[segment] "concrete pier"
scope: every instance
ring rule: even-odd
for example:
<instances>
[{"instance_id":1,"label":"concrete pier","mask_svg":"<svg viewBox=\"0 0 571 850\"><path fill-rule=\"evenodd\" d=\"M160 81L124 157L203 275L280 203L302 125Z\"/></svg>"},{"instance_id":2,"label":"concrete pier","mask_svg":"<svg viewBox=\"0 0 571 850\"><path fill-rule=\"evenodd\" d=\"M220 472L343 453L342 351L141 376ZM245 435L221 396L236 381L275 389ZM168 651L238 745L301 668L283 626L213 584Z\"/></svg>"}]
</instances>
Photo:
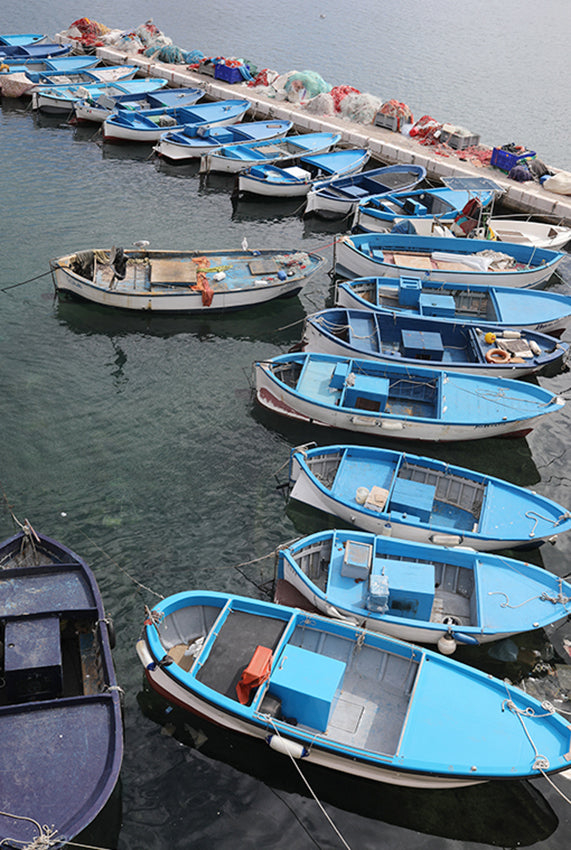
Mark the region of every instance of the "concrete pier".
<instances>
[{"instance_id":1,"label":"concrete pier","mask_svg":"<svg viewBox=\"0 0 571 850\"><path fill-rule=\"evenodd\" d=\"M251 112L247 120L263 120L269 118L291 120L298 132L340 132L344 144L360 148L365 147L370 150L372 158L384 164L416 164L426 167L428 179L437 184L444 177L490 177L505 190L500 200L503 206L516 212L547 218L552 222L571 226L571 197L548 192L538 182L519 183L509 179L501 170L488 166L477 166L461 159L461 150L444 158L409 137L376 126L352 123L340 117L312 115L301 107L286 101L279 101L266 97L244 83L230 84L206 75L187 70L185 66L164 64L140 55L127 54L111 47L97 48L97 54L102 61L111 64L134 64L140 68L140 74L167 79L172 87L198 87L203 89L207 99L214 100L237 98L250 100ZM557 170L555 166L548 166L553 171Z\"/></svg>"}]
</instances>

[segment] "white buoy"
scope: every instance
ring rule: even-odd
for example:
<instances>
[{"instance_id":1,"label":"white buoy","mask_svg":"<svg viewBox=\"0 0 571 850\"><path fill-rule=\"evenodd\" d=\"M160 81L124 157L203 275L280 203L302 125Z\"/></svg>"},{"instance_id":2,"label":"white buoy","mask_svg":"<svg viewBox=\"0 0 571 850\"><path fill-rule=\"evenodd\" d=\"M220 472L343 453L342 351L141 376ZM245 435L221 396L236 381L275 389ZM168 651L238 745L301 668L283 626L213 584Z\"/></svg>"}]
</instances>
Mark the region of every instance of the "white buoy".
<instances>
[{"instance_id":1,"label":"white buoy","mask_svg":"<svg viewBox=\"0 0 571 850\"><path fill-rule=\"evenodd\" d=\"M455 651L457 644L455 640L451 634L444 634L438 641L437 645L439 650L443 655L448 656L452 655Z\"/></svg>"},{"instance_id":2,"label":"white buoy","mask_svg":"<svg viewBox=\"0 0 571 850\"><path fill-rule=\"evenodd\" d=\"M242 241L241 246L243 251L247 251L248 249L248 242L246 237L244 237Z\"/></svg>"}]
</instances>

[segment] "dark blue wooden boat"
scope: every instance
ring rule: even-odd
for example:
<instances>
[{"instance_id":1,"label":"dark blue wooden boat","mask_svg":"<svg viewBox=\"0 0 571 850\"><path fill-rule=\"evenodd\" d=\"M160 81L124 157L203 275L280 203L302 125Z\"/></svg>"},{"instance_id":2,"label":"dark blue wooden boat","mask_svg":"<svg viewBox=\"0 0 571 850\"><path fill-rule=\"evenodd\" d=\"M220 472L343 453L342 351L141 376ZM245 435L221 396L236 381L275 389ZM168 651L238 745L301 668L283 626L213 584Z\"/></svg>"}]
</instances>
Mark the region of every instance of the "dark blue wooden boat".
<instances>
[{"instance_id":1,"label":"dark blue wooden boat","mask_svg":"<svg viewBox=\"0 0 571 850\"><path fill-rule=\"evenodd\" d=\"M2 755L0 773L0 847L62 847L90 824L108 800L118 780L122 761L123 743L121 712L121 692L117 685L111 655L113 628L106 616L93 573L79 556L50 538L38 535L27 522L23 531L0 544L0 635L5 647L0 659L0 733L2 737Z\"/></svg>"}]
</instances>

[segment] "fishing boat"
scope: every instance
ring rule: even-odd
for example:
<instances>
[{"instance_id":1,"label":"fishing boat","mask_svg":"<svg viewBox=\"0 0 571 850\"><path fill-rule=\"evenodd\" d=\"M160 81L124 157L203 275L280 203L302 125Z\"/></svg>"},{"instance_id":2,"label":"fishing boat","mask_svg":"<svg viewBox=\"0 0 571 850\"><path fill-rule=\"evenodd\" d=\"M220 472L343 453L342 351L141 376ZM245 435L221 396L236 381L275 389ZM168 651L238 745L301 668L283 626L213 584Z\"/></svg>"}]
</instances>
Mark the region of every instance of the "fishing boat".
<instances>
[{"instance_id":1,"label":"fishing boat","mask_svg":"<svg viewBox=\"0 0 571 850\"><path fill-rule=\"evenodd\" d=\"M52 276L57 293L76 296L102 305L134 311L173 312L217 312L252 307L277 298L289 297L297 294L325 261L317 254L292 250L270 250L184 251L150 250L143 248L105 250L95 249L69 254L50 261Z\"/></svg>"},{"instance_id":2,"label":"fishing boat","mask_svg":"<svg viewBox=\"0 0 571 850\"><path fill-rule=\"evenodd\" d=\"M428 235L452 237L472 236L470 237L491 239L503 242L510 242L554 250L562 250L571 239L571 228L560 224L556 225L530 219L507 218L483 215L476 226L465 233L459 228L455 227L454 223L442 221L436 218L430 219L416 218L413 223L414 232L418 235L424 236Z\"/></svg>"},{"instance_id":3,"label":"fishing boat","mask_svg":"<svg viewBox=\"0 0 571 850\"><path fill-rule=\"evenodd\" d=\"M417 233L416 226L432 227L435 221L439 223L452 224L460 216L462 211L477 225L479 211L493 201L494 193L485 191L480 192L457 190L446 187L435 189L422 189L410 192L402 192L370 196L357 203L354 211L353 226L356 230L371 232L390 232L396 223L410 222Z\"/></svg>"},{"instance_id":4,"label":"fishing boat","mask_svg":"<svg viewBox=\"0 0 571 850\"><path fill-rule=\"evenodd\" d=\"M299 160L299 165L279 167L272 164L260 164L239 172L237 176L237 195L250 194L275 198L304 197L312 186L322 180L360 171L369 159L370 154L367 149L344 149L308 156L302 156Z\"/></svg>"},{"instance_id":5,"label":"fishing boat","mask_svg":"<svg viewBox=\"0 0 571 850\"><path fill-rule=\"evenodd\" d=\"M111 97L107 94L93 98L81 99L74 102L75 119L79 122L88 122L101 123L105 120L116 110L131 110L154 109L164 107L190 107L197 103L204 95L204 91L199 88L172 88L166 87L150 92L150 91L140 94L124 94Z\"/></svg>"},{"instance_id":6,"label":"fishing boat","mask_svg":"<svg viewBox=\"0 0 571 850\"><path fill-rule=\"evenodd\" d=\"M135 94L140 95L146 92L159 89L167 85L167 79L149 77L115 82L98 82L81 85L47 86L33 92L32 97L32 108L49 114L62 114L66 115L74 112L74 103L80 99L107 96L112 97L125 94Z\"/></svg>"},{"instance_id":7,"label":"fishing boat","mask_svg":"<svg viewBox=\"0 0 571 850\"><path fill-rule=\"evenodd\" d=\"M34 531L26 521L22 531L0 544L0 632L3 644L0 701L0 726L2 737L2 780L0 784L0 844L4 847L63 847L92 822L107 802L119 778L123 749L121 691L117 684L112 659L113 627L105 612L93 573L81 558L65 546Z\"/></svg>"},{"instance_id":8,"label":"fishing boat","mask_svg":"<svg viewBox=\"0 0 571 850\"><path fill-rule=\"evenodd\" d=\"M23 60L31 58L42 59L67 55L71 50L71 46L56 43L40 42L36 43L0 45L0 60L6 59L4 58Z\"/></svg>"},{"instance_id":9,"label":"fishing boat","mask_svg":"<svg viewBox=\"0 0 571 850\"><path fill-rule=\"evenodd\" d=\"M133 111L125 110L116 110L102 122L102 132L104 141L153 143L159 141L162 134L169 130L181 130L185 125L214 127L237 123L242 119L250 107L250 101L233 99L234 100L219 101L191 107L162 107L153 109Z\"/></svg>"},{"instance_id":10,"label":"fishing boat","mask_svg":"<svg viewBox=\"0 0 571 850\"><path fill-rule=\"evenodd\" d=\"M292 604L301 597L302 607L407 641L436 645L445 655L452 655L458 643L477 645L557 624L571 613L571 584L542 568L515 559L468 549L436 546L351 530L324 530L279 548L273 601Z\"/></svg>"},{"instance_id":11,"label":"fishing boat","mask_svg":"<svg viewBox=\"0 0 571 850\"><path fill-rule=\"evenodd\" d=\"M255 165L262 163L273 163L277 162L294 164L301 156L310 154L325 153L340 141L342 135L337 133L320 132L294 135L280 140L266 140L253 143L242 143L225 147L201 158L200 173L217 172L234 174Z\"/></svg>"},{"instance_id":12,"label":"fishing boat","mask_svg":"<svg viewBox=\"0 0 571 850\"><path fill-rule=\"evenodd\" d=\"M333 445L325 447L301 446L291 450L289 473L290 497L319 509L365 531L392 537L450 547L465 546L481 551L515 548L534 548L546 541L555 542L558 534L571 530L571 512L540 494L498 478L430 458L367 446Z\"/></svg>"},{"instance_id":13,"label":"fishing boat","mask_svg":"<svg viewBox=\"0 0 571 850\"><path fill-rule=\"evenodd\" d=\"M94 67L90 70L82 70L67 72L58 71L34 72L25 71L20 73L13 73L3 76L0 81L2 86L2 96L15 98L24 97L30 97L44 88L55 86L86 85L96 83L109 83L117 81L132 79L138 70L137 66L108 66Z\"/></svg>"},{"instance_id":14,"label":"fishing boat","mask_svg":"<svg viewBox=\"0 0 571 850\"><path fill-rule=\"evenodd\" d=\"M560 224L552 224L530 219L512 219L500 217L490 217L487 223L495 238L503 242L514 242L554 250L561 250L571 241L571 227Z\"/></svg>"},{"instance_id":15,"label":"fishing boat","mask_svg":"<svg viewBox=\"0 0 571 850\"><path fill-rule=\"evenodd\" d=\"M269 121L258 121L220 127L197 129L192 126L187 126L178 131L168 131L161 136L154 150L159 156L174 162L182 162L201 157L229 145L241 142L282 138L291 130L293 125L292 121L274 119Z\"/></svg>"},{"instance_id":16,"label":"fishing boat","mask_svg":"<svg viewBox=\"0 0 571 850\"><path fill-rule=\"evenodd\" d=\"M396 363L401 367L418 367L443 368L450 374L461 373L511 378L518 378L536 374L548 368L551 374L560 368L568 353L569 345L542 333L529 330L506 330L490 324L481 328L469 323L454 322L440 323L439 317L415 316L362 309L336 307L323 310L306 317L302 334L301 350L347 357L368 359L385 363Z\"/></svg>"},{"instance_id":17,"label":"fishing boat","mask_svg":"<svg viewBox=\"0 0 571 850\"><path fill-rule=\"evenodd\" d=\"M559 338L571 323L571 297L554 291L500 287L482 284L457 284L425 279L418 276L402 276L398 278L379 277L375 278L356 278L352 280L339 282L336 288L336 305L353 309L368 309L391 315L427 316L437 318L440 324L469 323L478 327L494 325L502 329L534 330Z\"/></svg>"},{"instance_id":18,"label":"fishing boat","mask_svg":"<svg viewBox=\"0 0 571 850\"><path fill-rule=\"evenodd\" d=\"M525 436L547 415L557 412L565 405L564 399L537 385L501 377L464 374L436 369L310 352L302 352L277 356L254 364L256 399L263 407L288 418L326 427L339 428L382 439L389 438L447 442L459 440L474 440L500 436Z\"/></svg>"},{"instance_id":19,"label":"fishing boat","mask_svg":"<svg viewBox=\"0 0 571 850\"><path fill-rule=\"evenodd\" d=\"M150 686L169 701L230 730L264 741L276 752L339 772L402 786L439 789L459 787L488 781L530 778L569 769L569 722L518 688L432 650L420 648L365 629L286 606L224 593L195 590L171 595L147 613L142 635L136 648Z\"/></svg>"},{"instance_id":20,"label":"fishing boat","mask_svg":"<svg viewBox=\"0 0 571 850\"><path fill-rule=\"evenodd\" d=\"M97 66L99 58L91 56L64 56L60 58L48 59L29 59L24 61L18 60L14 61L5 59L0 60L0 92L4 95L12 97L18 97L25 93L29 87L29 82L38 83L40 74L49 72L70 73L85 70L89 70Z\"/></svg>"},{"instance_id":21,"label":"fishing boat","mask_svg":"<svg viewBox=\"0 0 571 850\"><path fill-rule=\"evenodd\" d=\"M380 195L411 190L426 178L426 169L420 165L402 165L385 166L330 180L312 187L307 195L305 210L305 214L315 214L324 218L334 218L347 216L354 213L356 206L367 198Z\"/></svg>"},{"instance_id":22,"label":"fishing boat","mask_svg":"<svg viewBox=\"0 0 571 850\"><path fill-rule=\"evenodd\" d=\"M432 280L447 283L479 284L531 288L545 285L565 257L564 253L512 243L492 243L488 240L472 239L451 239L442 237L389 233L366 233L340 237L335 246L335 273L348 278L387 276L391 278L402 276L422 276L423 281Z\"/></svg>"},{"instance_id":23,"label":"fishing boat","mask_svg":"<svg viewBox=\"0 0 571 850\"><path fill-rule=\"evenodd\" d=\"M21 33L17 34L4 34L0 35L0 46L27 45L34 43L38 43L47 41L47 36L40 33Z\"/></svg>"}]
</instances>

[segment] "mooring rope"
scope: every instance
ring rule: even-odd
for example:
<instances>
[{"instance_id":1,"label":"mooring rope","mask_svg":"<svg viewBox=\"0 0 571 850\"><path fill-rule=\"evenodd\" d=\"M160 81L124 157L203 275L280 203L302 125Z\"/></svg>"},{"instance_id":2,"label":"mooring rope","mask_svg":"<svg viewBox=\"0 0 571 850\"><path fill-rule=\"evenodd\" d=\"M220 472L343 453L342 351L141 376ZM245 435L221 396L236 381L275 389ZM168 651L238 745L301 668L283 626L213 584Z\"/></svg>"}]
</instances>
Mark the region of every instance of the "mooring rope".
<instances>
[{"instance_id":1,"label":"mooring rope","mask_svg":"<svg viewBox=\"0 0 571 850\"><path fill-rule=\"evenodd\" d=\"M309 782L304 775L292 754L288 752L288 756L311 795L325 817L345 848L347 850L351 850L351 848L327 812L315 793ZM274 730L276 735L283 740L279 730L272 720L272 718L268 716L269 723Z\"/></svg>"},{"instance_id":2,"label":"mooring rope","mask_svg":"<svg viewBox=\"0 0 571 850\"><path fill-rule=\"evenodd\" d=\"M36 276L18 283L7 286L0 289L1 292L6 292L12 289L35 281L52 274L51 269L48 271L40 274Z\"/></svg>"}]
</instances>

